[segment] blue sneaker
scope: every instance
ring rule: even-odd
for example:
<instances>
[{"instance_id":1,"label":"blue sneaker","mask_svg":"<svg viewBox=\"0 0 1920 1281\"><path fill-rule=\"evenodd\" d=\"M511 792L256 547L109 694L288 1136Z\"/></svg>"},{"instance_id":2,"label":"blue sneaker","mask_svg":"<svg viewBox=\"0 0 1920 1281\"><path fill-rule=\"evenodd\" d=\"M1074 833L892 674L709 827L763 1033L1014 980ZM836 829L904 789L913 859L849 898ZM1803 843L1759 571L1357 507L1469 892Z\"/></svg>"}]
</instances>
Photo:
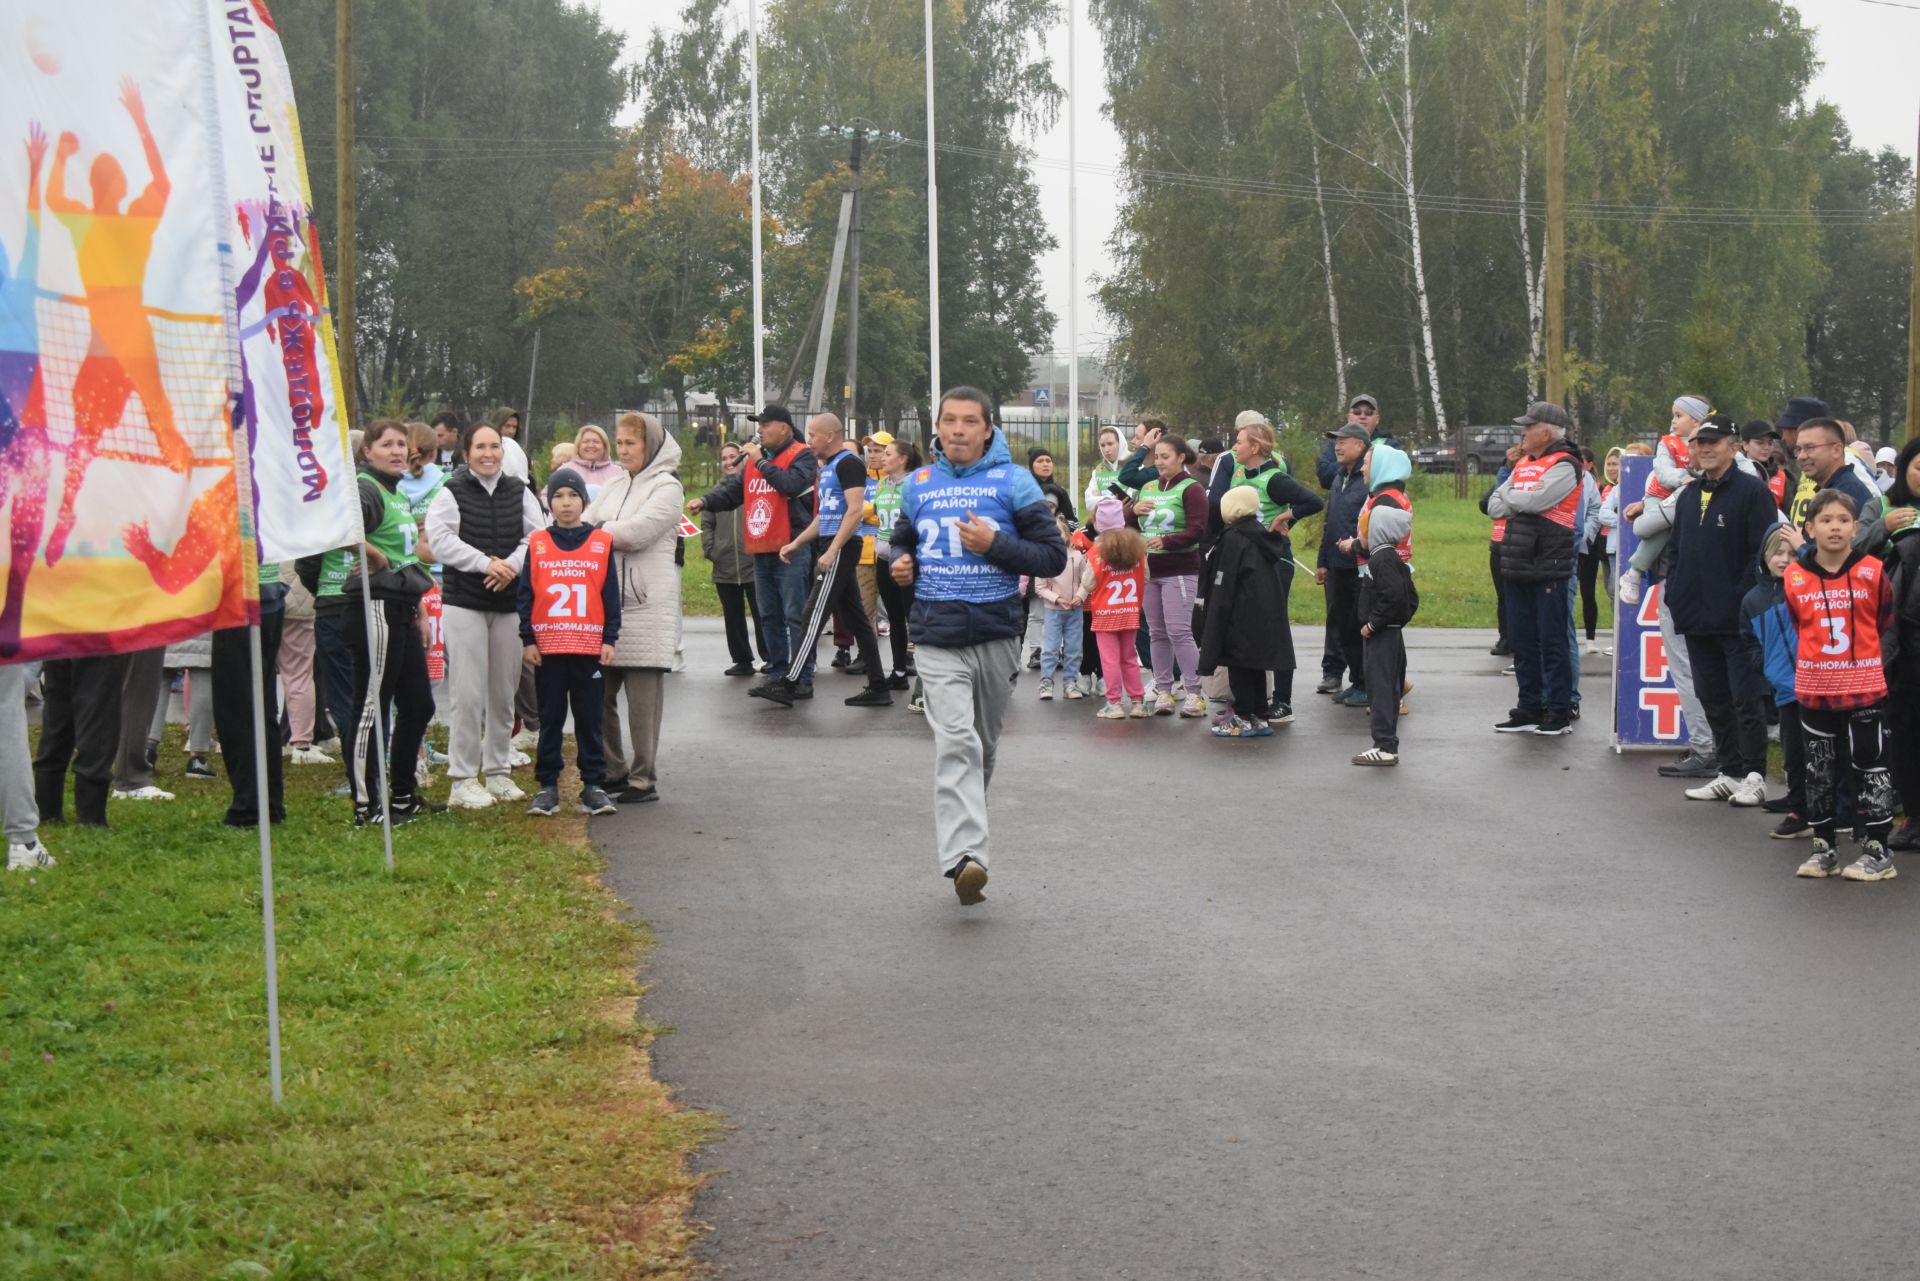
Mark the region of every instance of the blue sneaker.
<instances>
[{"instance_id":1,"label":"blue sneaker","mask_svg":"<svg viewBox=\"0 0 1920 1281\"><path fill-rule=\"evenodd\" d=\"M1370 702L1367 690L1350 686L1333 700L1336 704L1348 707L1359 708L1368 707Z\"/></svg>"}]
</instances>

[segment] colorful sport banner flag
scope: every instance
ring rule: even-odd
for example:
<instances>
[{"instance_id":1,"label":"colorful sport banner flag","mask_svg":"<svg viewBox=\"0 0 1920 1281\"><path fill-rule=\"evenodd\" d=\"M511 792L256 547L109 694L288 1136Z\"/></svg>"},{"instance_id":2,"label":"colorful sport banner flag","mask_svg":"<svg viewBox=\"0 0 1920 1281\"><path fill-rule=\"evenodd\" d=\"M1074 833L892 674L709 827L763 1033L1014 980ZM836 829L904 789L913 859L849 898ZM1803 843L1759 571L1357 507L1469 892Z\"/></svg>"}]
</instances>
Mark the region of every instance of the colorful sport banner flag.
<instances>
[{"instance_id":1,"label":"colorful sport banner flag","mask_svg":"<svg viewBox=\"0 0 1920 1281\"><path fill-rule=\"evenodd\" d=\"M109 6L61 0L8 0L0 16L0 350L0 516L7 528L6 589L0 609L0 659L27 659L136 650L248 621L249 552L241 540L229 400L235 370L219 137L206 11L200 0L155 0Z\"/></svg>"},{"instance_id":2,"label":"colorful sport banner flag","mask_svg":"<svg viewBox=\"0 0 1920 1281\"><path fill-rule=\"evenodd\" d=\"M338 361L292 84L280 39L264 0L207 0L204 11L210 28L225 155L225 189L230 208L227 236L234 249L244 394L238 402L251 465L254 523L262 560L273 564L359 542L355 478L348 459Z\"/></svg>"},{"instance_id":3,"label":"colorful sport banner flag","mask_svg":"<svg viewBox=\"0 0 1920 1281\"><path fill-rule=\"evenodd\" d=\"M1614 749L1681 747L1687 742L1687 729L1658 617L1659 599L1665 583L1649 582L1637 607L1617 602L1614 617L1614 722L1613 743ZM1643 499L1652 467L1652 458L1624 455L1616 495L1620 512ZM1642 541L1632 531L1632 522L1621 515L1615 573L1621 573Z\"/></svg>"},{"instance_id":4,"label":"colorful sport banner flag","mask_svg":"<svg viewBox=\"0 0 1920 1281\"><path fill-rule=\"evenodd\" d=\"M421 610L426 626L426 651L427 667L430 680L436 682L444 680L446 673L445 661L444 608L442 589L436 585L425 593L421 600Z\"/></svg>"}]
</instances>

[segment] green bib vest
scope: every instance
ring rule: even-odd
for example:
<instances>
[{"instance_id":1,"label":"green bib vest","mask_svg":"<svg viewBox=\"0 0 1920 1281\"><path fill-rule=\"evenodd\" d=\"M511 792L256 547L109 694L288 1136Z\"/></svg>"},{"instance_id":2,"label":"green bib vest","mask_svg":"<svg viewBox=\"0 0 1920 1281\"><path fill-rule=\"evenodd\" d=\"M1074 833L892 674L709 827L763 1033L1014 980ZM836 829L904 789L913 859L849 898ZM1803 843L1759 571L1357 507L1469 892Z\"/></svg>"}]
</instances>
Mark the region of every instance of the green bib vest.
<instances>
[{"instance_id":1,"label":"green bib vest","mask_svg":"<svg viewBox=\"0 0 1920 1281\"><path fill-rule=\"evenodd\" d=\"M1245 467L1236 461L1230 488L1253 487L1259 499L1260 522L1263 527L1270 528L1275 520L1285 511L1289 509L1273 501L1269 492L1269 481L1277 469L1269 469L1262 465L1262 470L1250 474Z\"/></svg>"},{"instance_id":2,"label":"green bib vest","mask_svg":"<svg viewBox=\"0 0 1920 1281\"><path fill-rule=\"evenodd\" d=\"M1157 480L1142 488L1137 499L1140 503L1148 505L1149 510L1139 518L1140 531L1145 538L1162 537L1185 530L1187 523L1184 508L1183 496L1185 489L1196 482L1190 477L1184 477L1168 489L1162 489L1163 481ZM1149 549L1149 554L1164 554Z\"/></svg>"},{"instance_id":3,"label":"green bib vest","mask_svg":"<svg viewBox=\"0 0 1920 1281\"><path fill-rule=\"evenodd\" d=\"M384 501L384 512L379 526L368 534L366 542L386 556L391 569L398 570L418 563L414 552L418 529L412 506L404 495L380 485L379 489Z\"/></svg>"}]
</instances>

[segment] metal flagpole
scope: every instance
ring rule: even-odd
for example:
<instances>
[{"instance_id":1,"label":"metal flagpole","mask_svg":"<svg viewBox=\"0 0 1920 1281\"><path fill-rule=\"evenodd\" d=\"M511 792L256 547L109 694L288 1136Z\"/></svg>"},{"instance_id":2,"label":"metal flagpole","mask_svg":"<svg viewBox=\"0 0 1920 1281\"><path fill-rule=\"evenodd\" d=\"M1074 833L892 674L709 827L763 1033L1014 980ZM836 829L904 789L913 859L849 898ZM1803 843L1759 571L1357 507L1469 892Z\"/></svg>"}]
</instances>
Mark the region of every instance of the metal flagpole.
<instances>
[{"instance_id":1,"label":"metal flagpole","mask_svg":"<svg viewBox=\"0 0 1920 1281\"><path fill-rule=\"evenodd\" d=\"M375 653L373 617L376 606L371 597L370 576L366 561L366 533L363 520L360 541L355 550L363 596L363 622L368 649L369 676L368 701L374 712L374 734L379 763L378 790L384 840L385 868L391 873L395 868L391 816L390 765L383 702L379 695L378 669L384 667L385 653ZM355 761L352 766L364 773L364 761ZM359 514L357 493L354 509ZM347 727L338 727L344 735L348 732ZM357 790L350 779L350 791ZM346 742L343 737L343 756Z\"/></svg>"},{"instance_id":2,"label":"metal flagpole","mask_svg":"<svg viewBox=\"0 0 1920 1281\"><path fill-rule=\"evenodd\" d=\"M939 396L942 392L940 364L941 356L938 245L935 108L935 53L933 0L925 0L925 64L927 131L927 191L929 302L929 403L937 418ZM931 425L922 425L929 433Z\"/></svg>"},{"instance_id":3,"label":"metal flagpole","mask_svg":"<svg viewBox=\"0 0 1920 1281\"><path fill-rule=\"evenodd\" d=\"M750 146L753 337L753 380L756 412L766 404L763 306L760 148L758 64L757 0L748 0L750 39Z\"/></svg>"},{"instance_id":4,"label":"metal flagpole","mask_svg":"<svg viewBox=\"0 0 1920 1281\"><path fill-rule=\"evenodd\" d=\"M1079 494L1079 446L1080 438L1077 298L1080 286L1077 264L1077 182L1075 38L1077 0L1066 0L1067 18L1067 133L1069 158L1067 249L1069 277L1068 314L1069 494Z\"/></svg>"},{"instance_id":5,"label":"metal flagpole","mask_svg":"<svg viewBox=\"0 0 1920 1281\"><path fill-rule=\"evenodd\" d=\"M277 966L270 819L271 810L264 701L264 672L262 650L262 627L256 623L248 628L254 711L254 745L255 795L261 866L269 1049L272 1101L277 1104L282 1101L282 1074L277 982Z\"/></svg>"},{"instance_id":6,"label":"metal flagpole","mask_svg":"<svg viewBox=\"0 0 1920 1281\"><path fill-rule=\"evenodd\" d=\"M536 329L535 338L532 344L528 392L525 407L520 416L520 435L524 437L523 450L530 451L534 442L532 428L532 412L537 376L538 357L540 349L541 331Z\"/></svg>"}]
</instances>

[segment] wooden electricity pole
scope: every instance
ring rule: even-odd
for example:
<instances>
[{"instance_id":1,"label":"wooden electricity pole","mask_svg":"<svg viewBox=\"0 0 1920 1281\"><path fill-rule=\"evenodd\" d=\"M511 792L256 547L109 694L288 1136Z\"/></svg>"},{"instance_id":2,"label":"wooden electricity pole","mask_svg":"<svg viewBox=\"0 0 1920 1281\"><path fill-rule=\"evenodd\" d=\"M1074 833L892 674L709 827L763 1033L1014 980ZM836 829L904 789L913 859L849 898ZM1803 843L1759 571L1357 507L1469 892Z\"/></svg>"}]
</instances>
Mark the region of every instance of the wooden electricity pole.
<instances>
[{"instance_id":1,"label":"wooden electricity pole","mask_svg":"<svg viewBox=\"0 0 1920 1281\"><path fill-rule=\"evenodd\" d=\"M339 365L344 394L342 409L350 428L359 416L357 368L355 349L356 295L355 212L357 183L354 150L354 69L352 49L352 0L336 0L336 148L337 190L334 311Z\"/></svg>"},{"instance_id":2,"label":"wooden electricity pole","mask_svg":"<svg viewBox=\"0 0 1920 1281\"><path fill-rule=\"evenodd\" d=\"M1546 0L1546 111L1547 145L1545 184L1544 310L1545 348L1545 395L1548 400L1565 407L1567 393L1565 359L1565 253L1566 75L1565 0Z\"/></svg>"},{"instance_id":3,"label":"wooden electricity pole","mask_svg":"<svg viewBox=\"0 0 1920 1281\"><path fill-rule=\"evenodd\" d=\"M1920 437L1920 147L1917 147L1915 158L1916 174L1914 209L1912 280L1910 302L1908 356L1909 360L1906 399L1906 422L1909 439Z\"/></svg>"}]
</instances>

